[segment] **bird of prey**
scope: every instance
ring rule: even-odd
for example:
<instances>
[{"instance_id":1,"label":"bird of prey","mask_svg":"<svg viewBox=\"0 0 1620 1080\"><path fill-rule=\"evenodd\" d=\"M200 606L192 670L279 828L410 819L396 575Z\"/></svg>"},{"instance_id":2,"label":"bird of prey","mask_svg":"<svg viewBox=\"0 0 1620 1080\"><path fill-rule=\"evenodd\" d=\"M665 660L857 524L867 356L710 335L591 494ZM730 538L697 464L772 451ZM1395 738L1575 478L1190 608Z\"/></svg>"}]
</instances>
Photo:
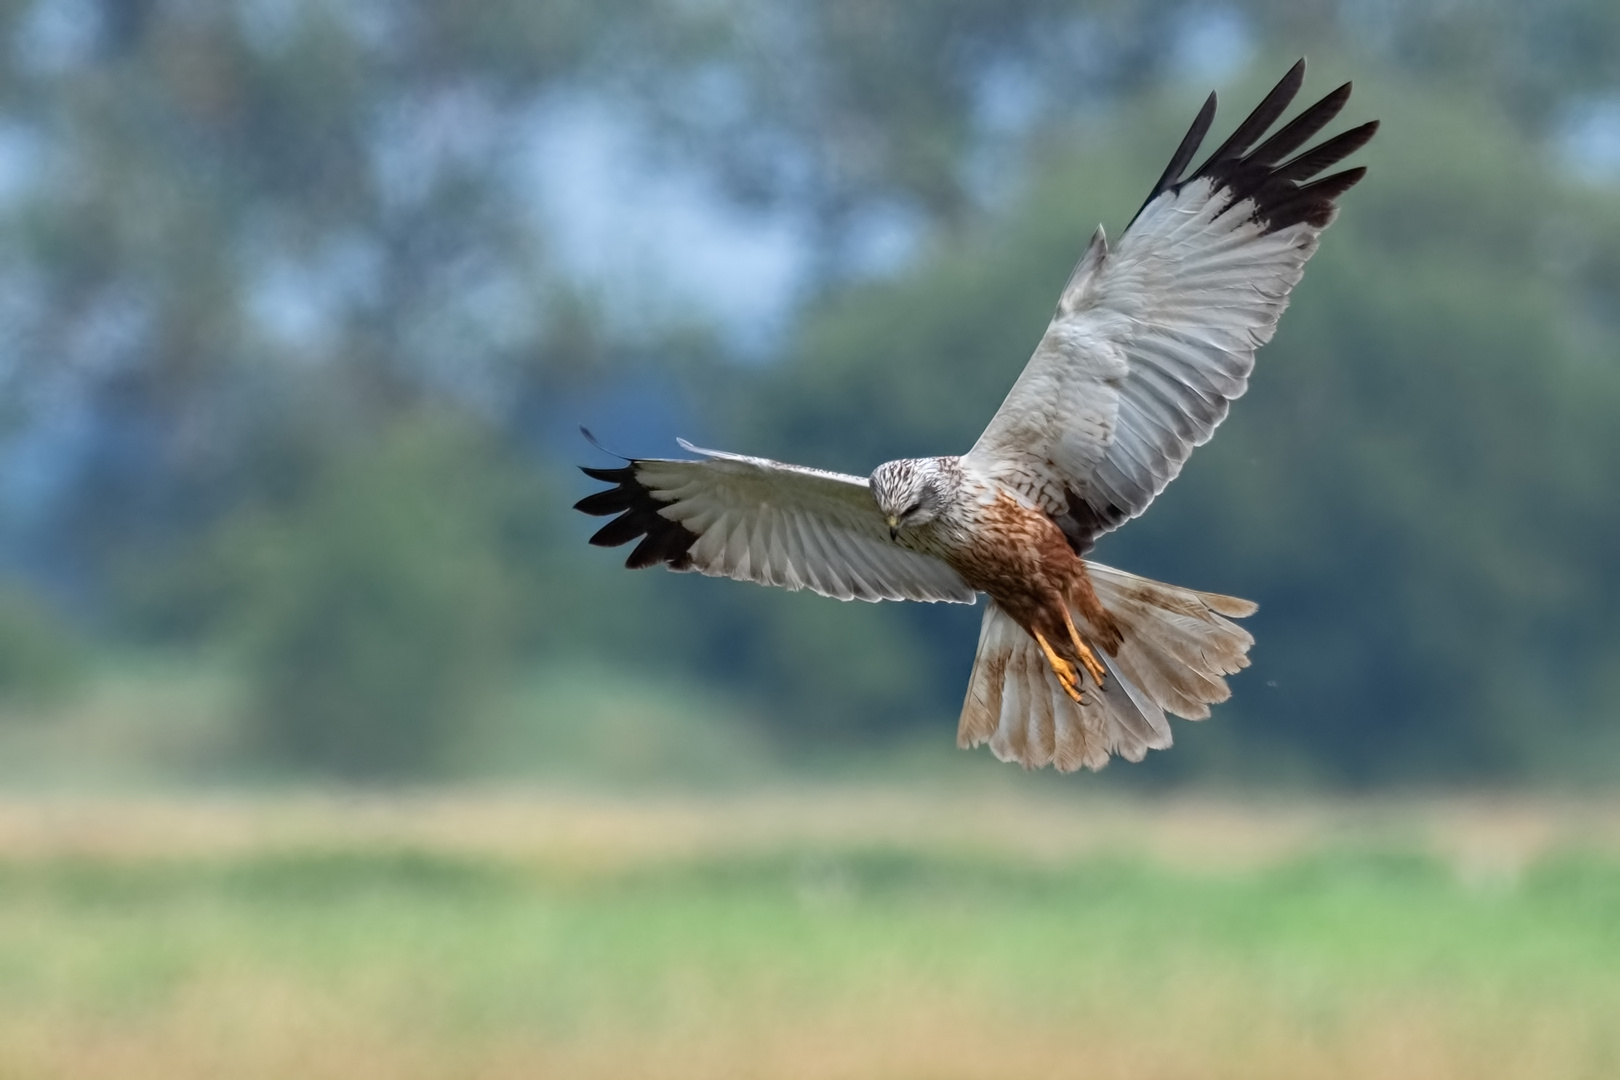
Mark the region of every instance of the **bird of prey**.
<instances>
[{"instance_id":1,"label":"bird of prey","mask_svg":"<svg viewBox=\"0 0 1620 1080\"><path fill-rule=\"evenodd\" d=\"M1024 370L976 443L963 455L889 461L862 478L681 444L695 460L630 459L620 468L584 468L589 477L612 484L576 504L587 515L617 515L590 539L600 547L640 540L626 562L631 569L659 565L847 599L973 602L981 591L989 596L958 732L959 746L989 745L995 756L1031 767L1101 768L1113 753L1132 761L1172 744L1166 713L1199 720L1231 694L1224 678L1247 666L1252 635L1232 621L1257 610L1250 601L1153 582L1085 559L1097 538L1142 513L1213 431L1246 388L1257 349L1268 341L1341 196L1364 176L1364 166L1319 176L1373 137L1376 120L1307 146L1347 103L1348 82L1268 135L1303 85L1302 59L1203 164L1187 171L1213 121L1217 97L1212 92L1137 214L1113 247L1099 226L1062 289L1054 317Z\"/></svg>"}]
</instances>

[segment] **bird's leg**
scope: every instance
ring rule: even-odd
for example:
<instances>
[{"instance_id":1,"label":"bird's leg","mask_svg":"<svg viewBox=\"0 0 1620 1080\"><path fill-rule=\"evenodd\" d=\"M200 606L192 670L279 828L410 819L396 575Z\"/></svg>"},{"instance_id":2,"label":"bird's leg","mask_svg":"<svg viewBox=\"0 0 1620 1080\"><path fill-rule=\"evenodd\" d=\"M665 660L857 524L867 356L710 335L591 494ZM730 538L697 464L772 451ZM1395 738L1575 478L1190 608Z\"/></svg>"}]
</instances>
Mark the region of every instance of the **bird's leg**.
<instances>
[{"instance_id":1,"label":"bird's leg","mask_svg":"<svg viewBox=\"0 0 1620 1080\"><path fill-rule=\"evenodd\" d=\"M1034 631L1033 636L1041 648L1065 691L1074 701L1083 703L1079 676L1073 665L1059 656L1044 636L1038 631Z\"/></svg>"},{"instance_id":2,"label":"bird's leg","mask_svg":"<svg viewBox=\"0 0 1620 1080\"><path fill-rule=\"evenodd\" d=\"M1081 636L1066 606L1062 604L1061 609L1066 627L1081 662L1093 678L1099 688L1103 687L1106 675L1106 669Z\"/></svg>"}]
</instances>

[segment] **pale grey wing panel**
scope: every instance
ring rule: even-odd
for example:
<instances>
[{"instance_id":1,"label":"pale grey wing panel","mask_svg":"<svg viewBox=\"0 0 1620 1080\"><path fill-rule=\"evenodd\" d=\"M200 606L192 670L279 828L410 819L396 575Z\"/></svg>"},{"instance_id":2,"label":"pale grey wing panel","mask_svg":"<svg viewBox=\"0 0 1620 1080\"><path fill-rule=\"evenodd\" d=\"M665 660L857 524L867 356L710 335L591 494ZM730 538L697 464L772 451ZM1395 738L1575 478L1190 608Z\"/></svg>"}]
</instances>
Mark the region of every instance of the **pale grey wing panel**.
<instances>
[{"instance_id":1,"label":"pale grey wing panel","mask_svg":"<svg viewBox=\"0 0 1620 1080\"><path fill-rule=\"evenodd\" d=\"M1021 491L1048 511L1082 552L1099 535L1138 515L1178 474L1193 449L1209 439L1235 399L1245 392L1257 349L1269 340L1323 228L1336 212L1335 200L1364 174L1356 168L1308 183L1304 182L1369 140L1377 124L1357 127L1279 164L1331 120L1348 97L1348 86L1336 90L1251 151L1296 93L1304 68L1299 64L1191 179L1179 179L1209 124L1214 102L1209 103L1115 251L1098 229L1063 291L1054 319L1014 388L968 456L968 465Z\"/></svg>"},{"instance_id":2,"label":"pale grey wing panel","mask_svg":"<svg viewBox=\"0 0 1620 1080\"><path fill-rule=\"evenodd\" d=\"M1269 340L1307 261L1317 246L1320 229L1304 221L1273 232L1245 206L1228 207L1229 194L1206 178L1160 196L1148 206L1100 268L1064 306L1074 313L1058 317L1124 328L1116 340L1130 371L1119 387L1114 435L1095 471L1076 489L1108 527L1141 513L1179 473L1194 448L1208 441L1236 398L1245 393L1257 350Z\"/></svg>"},{"instance_id":3,"label":"pale grey wing panel","mask_svg":"<svg viewBox=\"0 0 1620 1080\"><path fill-rule=\"evenodd\" d=\"M1129 330L1124 326L1108 327L1102 319L1059 317L1051 323L1021 375L964 462L975 471L998 479L1053 514L1066 510L1070 493L1083 494L1082 483L1095 475L1115 439L1119 413L1120 389L1131 371L1118 339ZM1102 244L1100 230L1087 257Z\"/></svg>"},{"instance_id":4,"label":"pale grey wing panel","mask_svg":"<svg viewBox=\"0 0 1620 1080\"><path fill-rule=\"evenodd\" d=\"M695 448L683 442L684 448L705 456L702 460L637 459L620 469L585 469L588 475L617 485L588 497L576 506L587 514L618 515L591 538L598 546L616 546L640 538L626 563L633 568L658 565L796 590L804 589L839 599L973 602L976 594L947 563L894 545L865 479L761 459Z\"/></svg>"},{"instance_id":5,"label":"pale grey wing panel","mask_svg":"<svg viewBox=\"0 0 1620 1080\"><path fill-rule=\"evenodd\" d=\"M1070 282L1055 317L1015 387L969 455L969 462L1030 495L1055 515L1078 515L1081 531L1095 535L1141 513L1178 474L1194 448L1206 442L1246 387L1257 349L1269 339L1320 233L1303 222L1273 233L1241 208L1223 214L1227 196L1206 179L1162 195L1145 209L1114 252L1098 230L1086 255L1089 271Z\"/></svg>"}]
</instances>

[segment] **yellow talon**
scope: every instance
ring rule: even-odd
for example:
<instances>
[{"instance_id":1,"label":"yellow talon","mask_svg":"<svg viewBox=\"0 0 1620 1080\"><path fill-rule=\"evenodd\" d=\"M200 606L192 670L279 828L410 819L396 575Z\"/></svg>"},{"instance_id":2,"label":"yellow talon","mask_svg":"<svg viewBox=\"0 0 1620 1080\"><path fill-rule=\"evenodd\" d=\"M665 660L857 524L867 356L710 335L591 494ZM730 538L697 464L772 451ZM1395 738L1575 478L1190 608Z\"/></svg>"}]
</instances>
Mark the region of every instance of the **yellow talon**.
<instances>
[{"instance_id":1,"label":"yellow talon","mask_svg":"<svg viewBox=\"0 0 1620 1080\"><path fill-rule=\"evenodd\" d=\"M1040 632L1035 631L1034 636L1058 678L1061 686L1070 697L1077 702L1083 703L1078 675L1073 665L1059 656Z\"/></svg>"},{"instance_id":2,"label":"yellow talon","mask_svg":"<svg viewBox=\"0 0 1620 1080\"><path fill-rule=\"evenodd\" d=\"M1081 661L1099 688L1104 686L1107 670L1082 638L1066 606L1061 609L1064 620L1073 644Z\"/></svg>"}]
</instances>

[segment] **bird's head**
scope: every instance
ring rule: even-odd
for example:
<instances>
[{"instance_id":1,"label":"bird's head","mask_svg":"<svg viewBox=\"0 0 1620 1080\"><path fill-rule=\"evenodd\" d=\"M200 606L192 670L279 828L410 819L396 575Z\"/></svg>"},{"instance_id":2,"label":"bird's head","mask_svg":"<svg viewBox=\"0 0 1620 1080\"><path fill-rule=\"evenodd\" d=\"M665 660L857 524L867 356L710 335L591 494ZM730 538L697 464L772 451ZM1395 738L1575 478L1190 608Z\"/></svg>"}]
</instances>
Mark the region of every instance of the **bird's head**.
<instances>
[{"instance_id":1,"label":"bird's head","mask_svg":"<svg viewBox=\"0 0 1620 1080\"><path fill-rule=\"evenodd\" d=\"M952 477L939 458L894 460L881 465L871 474L870 485L875 500L889 527L892 539L897 539L901 530L916 527L934 520L944 508L952 487Z\"/></svg>"}]
</instances>

